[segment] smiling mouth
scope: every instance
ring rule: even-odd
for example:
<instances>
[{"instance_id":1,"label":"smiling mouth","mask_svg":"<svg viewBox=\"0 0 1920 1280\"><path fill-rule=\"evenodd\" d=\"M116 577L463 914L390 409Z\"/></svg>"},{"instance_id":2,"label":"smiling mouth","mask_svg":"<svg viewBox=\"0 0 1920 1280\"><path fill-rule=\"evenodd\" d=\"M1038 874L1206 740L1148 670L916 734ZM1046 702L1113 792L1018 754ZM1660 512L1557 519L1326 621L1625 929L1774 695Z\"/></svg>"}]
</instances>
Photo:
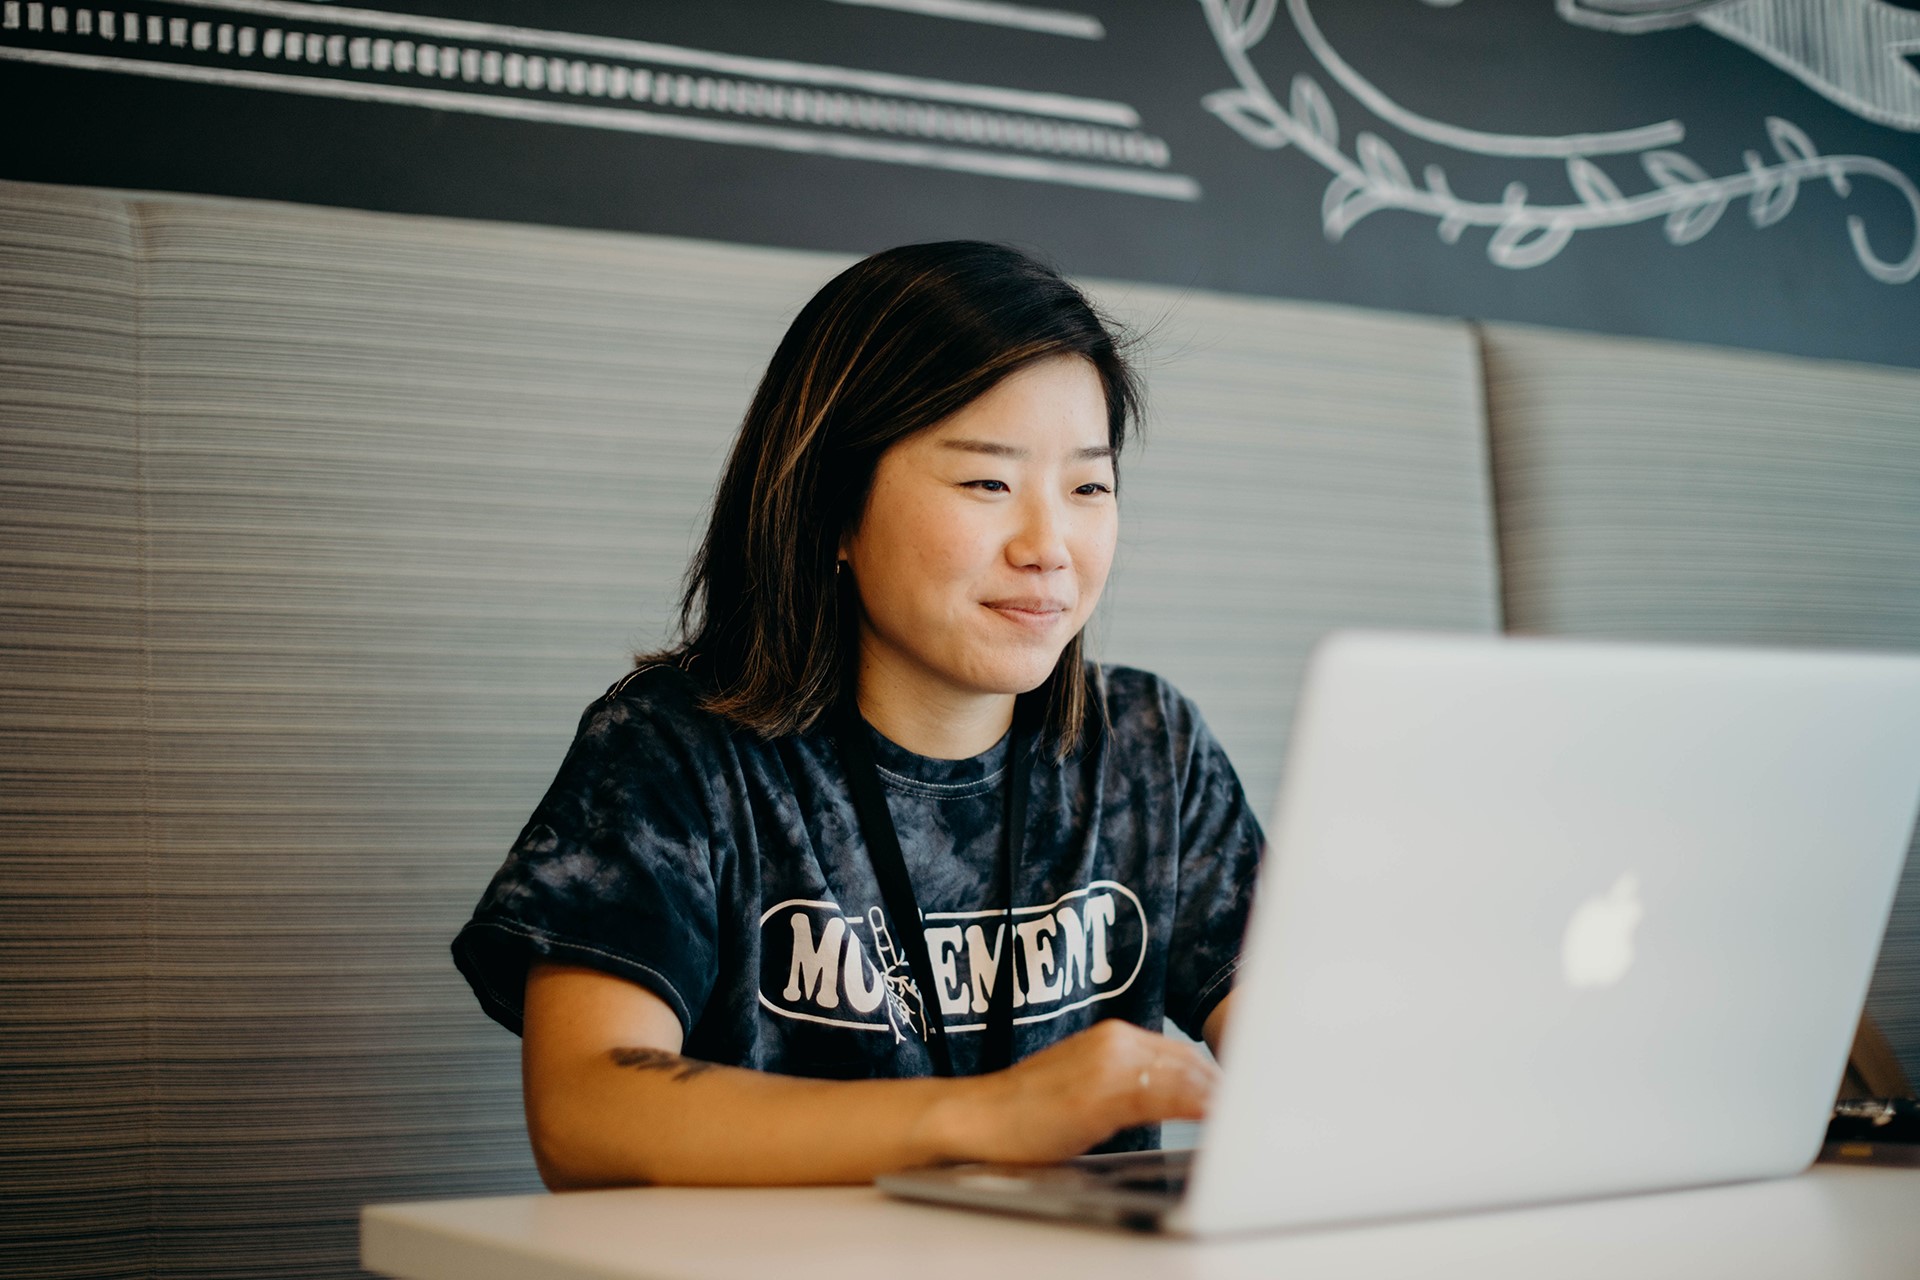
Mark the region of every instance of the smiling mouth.
<instances>
[{"instance_id":1,"label":"smiling mouth","mask_svg":"<svg viewBox=\"0 0 1920 1280\"><path fill-rule=\"evenodd\" d=\"M1007 620L1029 629L1042 630L1050 627L1071 612L1062 602L1041 600L1006 600L982 602L984 606Z\"/></svg>"}]
</instances>

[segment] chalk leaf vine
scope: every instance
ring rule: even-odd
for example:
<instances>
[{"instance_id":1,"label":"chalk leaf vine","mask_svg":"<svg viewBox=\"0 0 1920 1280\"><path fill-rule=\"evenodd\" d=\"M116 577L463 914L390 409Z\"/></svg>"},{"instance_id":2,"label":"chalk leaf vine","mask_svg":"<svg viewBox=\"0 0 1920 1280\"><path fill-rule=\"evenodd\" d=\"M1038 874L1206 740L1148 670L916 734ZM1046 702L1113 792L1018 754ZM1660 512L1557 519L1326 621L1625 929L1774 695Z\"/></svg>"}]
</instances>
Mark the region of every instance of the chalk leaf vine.
<instances>
[{"instance_id":1,"label":"chalk leaf vine","mask_svg":"<svg viewBox=\"0 0 1920 1280\"><path fill-rule=\"evenodd\" d=\"M1742 199L1754 227L1771 227L1793 212L1803 182L1823 179L1841 199L1850 195L1855 176L1886 182L1906 201L1912 218L1912 245L1904 257L1888 260L1874 251L1860 216L1847 216L1850 243L1863 269L1877 281L1902 285L1920 276L1920 188L1903 172L1876 157L1822 154L1802 128L1779 116L1765 119L1773 159L1748 149L1741 172L1715 177L1689 156L1671 148L1647 149L1637 155L1648 186L1631 192L1588 155L1569 155L1564 168L1573 201L1537 204L1520 181L1509 182L1498 200L1473 200L1455 193L1442 166L1428 163L1417 184L1396 148L1374 131L1357 131L1351 155L1344 147L1333 101L1307 72L1293 75L1285 105L1276 98L1248 55L1271 28L1280 0L1201 0L1209 26L1236 85L1205 95L1202 105L1252 145L1264 150L1298 149L1329 173L1321 205L1323 232L1337 243L1360 221L1378 212L1395 210L1433 217L1442 242L1455 245L1470 228L1489 228L1487 255L1498 266L1524 270L1551 261L1580 232L1658 220L1669 243L1686 246L1709 234L1729 208Z\"/></svg>"}]
</instances>

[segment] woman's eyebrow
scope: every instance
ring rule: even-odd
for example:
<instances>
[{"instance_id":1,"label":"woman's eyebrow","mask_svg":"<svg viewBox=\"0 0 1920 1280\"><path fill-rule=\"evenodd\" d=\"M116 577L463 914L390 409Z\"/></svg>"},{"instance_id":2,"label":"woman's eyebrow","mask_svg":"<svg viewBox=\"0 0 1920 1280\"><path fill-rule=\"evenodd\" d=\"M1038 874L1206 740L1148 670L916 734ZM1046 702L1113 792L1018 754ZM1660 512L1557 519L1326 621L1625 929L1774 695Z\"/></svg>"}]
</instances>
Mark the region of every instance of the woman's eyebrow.
<instances>
[{"instance_id":1,"label":"woman's eyebrow","mask_svg":"<svg viewBox=\"0 0 1920 1280\"><path fill-rule=\"evenodd\" d=\"M1015 446L982 440L959 438L939 441L939 447L960 451L1023 461L1029 455L1029 450ZM1114 450L1107 444L1076 449L1071 456L1074 461L1111 460L1114 456Z\"/></svg>"},{"instance_id":2,"label":"woman's eyebrow","mask_svg":"<svg viewBox=\"0 0 1920 1280\"><path fill-rule=\"evenodd\" d=\"M940 447L953 450L1019 460L1028 456L1028 451L1019 447L987 441L961 438L940 440Z\"/></svg>"}]
</instances>

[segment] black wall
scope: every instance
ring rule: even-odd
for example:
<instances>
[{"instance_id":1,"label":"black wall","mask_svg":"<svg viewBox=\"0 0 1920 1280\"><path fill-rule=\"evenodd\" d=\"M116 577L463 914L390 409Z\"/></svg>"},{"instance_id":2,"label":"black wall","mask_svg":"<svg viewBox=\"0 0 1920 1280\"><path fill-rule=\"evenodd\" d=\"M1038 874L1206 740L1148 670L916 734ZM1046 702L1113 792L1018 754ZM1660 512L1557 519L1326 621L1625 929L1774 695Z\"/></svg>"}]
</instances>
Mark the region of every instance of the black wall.
<instances>
[{"instance_id":1,"label":"black wall","mask_svg":"<svg viewBox=\"0 0 1920 1280\"><path fill-rule=\"evenodd\" d=\"M1581 12L1609 13L1607 0L1500 0L1318 0L1317 4L1184 0L1058 0L1067 35L825 0L702 0L702 4L392 3L381 12L266 0L91 6L5 3L0 31L0 177L260 197L384 210L615 229L856 252L916 239L974 236L1028 243L1077 273L1920 366L1920 120L1903 117L1905 84L1885 47L1834 53L1858 82L1877 56L1880 108L1838 98L1700 21L1747 5L1830 24L1865 12L1882 41L1920 30L1920 9L1868 0L1771 0L1666 5L1677 25L1635 33L1581 25ZM1245 58L1280 112L1247 95L1216 27L1268 24ZM1551 140L1671 122L1678 126L1619 149ZM394 67L400 41L433 47L431 72ZM1069 96L1072 102L979 94L979 88ZM1378 204L1334 239L1326 224ZM543 83L529 87L525 59L538 54ZM1525 184L1525 203L1502 207L1513 183ZM1351 68L1345 83L1329 66L1328 49ZM1457 202L1433 194L1430 165ZM1362 79L1395 105L1367 103ZM1302 15L1325 37L1316 53Z\"/></svg>"}]
</instances>

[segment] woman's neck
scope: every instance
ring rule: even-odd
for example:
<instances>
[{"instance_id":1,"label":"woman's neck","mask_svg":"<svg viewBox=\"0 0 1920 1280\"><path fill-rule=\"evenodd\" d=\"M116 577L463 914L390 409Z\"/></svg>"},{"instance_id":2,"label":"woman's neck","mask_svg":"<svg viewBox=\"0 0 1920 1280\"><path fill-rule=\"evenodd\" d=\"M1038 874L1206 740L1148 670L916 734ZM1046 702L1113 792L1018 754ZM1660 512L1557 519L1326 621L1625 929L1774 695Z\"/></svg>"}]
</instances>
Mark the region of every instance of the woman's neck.
<instances>
[{"instance_id":1,"label":"woman's neck","mask_svg":"<svg viewBox=\"0 0 1920 1280\"><path fill-rule=\"evenodd\" d=\"M965 759L986 752L1008 731L1014 715L1015 695L963 691L887 662L863 645L859 663L857 700L861 716L886 739L914 754L940 759Z\"/></svg>"}]
</instances>

